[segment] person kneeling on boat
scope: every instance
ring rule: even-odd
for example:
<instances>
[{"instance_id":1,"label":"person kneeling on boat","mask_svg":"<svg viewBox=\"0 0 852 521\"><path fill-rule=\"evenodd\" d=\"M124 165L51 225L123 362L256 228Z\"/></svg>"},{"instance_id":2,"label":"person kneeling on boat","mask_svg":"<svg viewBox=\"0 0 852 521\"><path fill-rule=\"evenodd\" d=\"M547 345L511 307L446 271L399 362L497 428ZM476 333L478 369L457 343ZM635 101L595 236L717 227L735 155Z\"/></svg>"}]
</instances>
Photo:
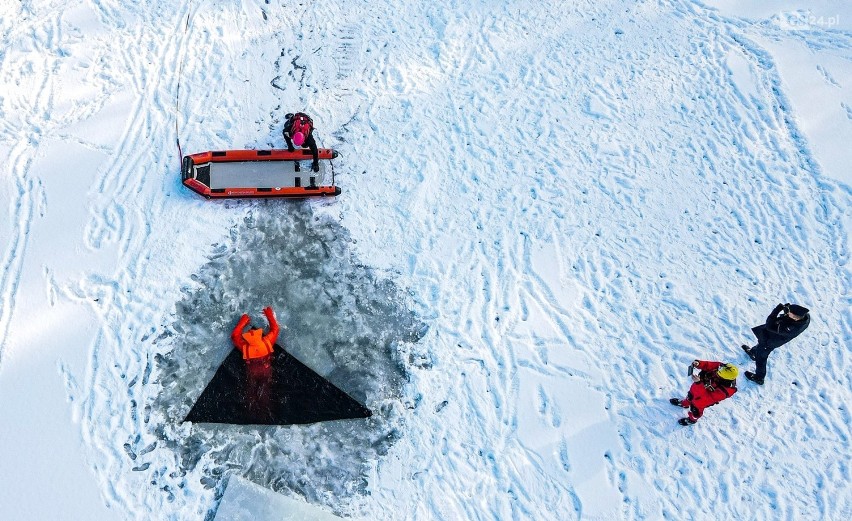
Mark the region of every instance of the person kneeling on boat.
<instances>
[{"instance_id":1,"label":"person kneeling on boat","mask_svg":"<svg viewBox=\"0 0 852 521\"><path fill-rule=\"evenodd\" d=\"M316 142L313 136L313 122L307 114L299 112L286 114L284 126L283 135L288 147L288 151L292 152L295 151L294 145L298 147L310 149L313 157L312 172L319 172L318 154L318 150ZM299 162L296 162L296 171L300 170Z\"/></svg>"},{"instance_id":2,"label":"person kneeling on boat","mask_svg":"<svg viewBox=\"0 0 852 521\"><path fill-rule=\"evenodd\" d=\"M279 334L279 325L271 307L265 307L263 312L269 322L270 330L265 335L262 328L252 328L245 333L244 330L251 320L247 314L242 315L231 334L232 342L241 353L246 365L246 374L247 378L244 397L249 415L260 422L268 415L272 405L270 388L272 373L272 353Z\"/></svg>"}]
</instances>

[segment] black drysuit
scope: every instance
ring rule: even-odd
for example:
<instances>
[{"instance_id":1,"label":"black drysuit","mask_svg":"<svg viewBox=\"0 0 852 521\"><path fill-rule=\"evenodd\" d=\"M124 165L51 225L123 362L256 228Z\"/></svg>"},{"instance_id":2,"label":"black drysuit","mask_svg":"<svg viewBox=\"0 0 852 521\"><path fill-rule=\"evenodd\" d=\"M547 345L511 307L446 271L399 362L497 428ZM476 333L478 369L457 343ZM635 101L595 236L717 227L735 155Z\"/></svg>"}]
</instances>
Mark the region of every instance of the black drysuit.
<instances>
[{"instance_id":1,"label":"black drysuit","mask_svg":"<svg viewBox=\"0 0 852 521\"><path fill-rule=\"evenodd\" d=\"M810 315L806 313L803 319L798 321L792 319L785 313L779 316L780 312L784 309L784 305L778 304L768 317L765 324L751 329L758 341L757 345L751 349L750 354L754 357L756 364L755 379L762 380L766 375L768 356L772 351L788 342L800 334L808 327L810 320Z\"/></svg>"}]
</instances>

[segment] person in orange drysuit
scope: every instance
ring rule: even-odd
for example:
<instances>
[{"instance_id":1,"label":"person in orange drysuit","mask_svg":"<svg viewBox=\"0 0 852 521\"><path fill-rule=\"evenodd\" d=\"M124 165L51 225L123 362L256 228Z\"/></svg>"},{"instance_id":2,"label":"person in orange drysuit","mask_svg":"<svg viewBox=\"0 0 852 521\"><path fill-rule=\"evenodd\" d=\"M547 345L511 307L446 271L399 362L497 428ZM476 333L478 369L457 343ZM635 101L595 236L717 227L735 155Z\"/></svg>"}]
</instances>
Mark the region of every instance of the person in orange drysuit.
<instances>
[{"instance_id":1,"label":"person in orange drysuit","mask_svg":"<svg viewBox=\"0 0 852 521\"><path fill-rule=\"evenodd\" d=\"M256 416L260 415L269 410L270 398L269 388L271 376L271 362L273 349L279 334L279 325L271 307L265 307L263 312L269 323L270 329L268 333L264 334L261 328L253 328L246 332L242 332L251 320L247 314L242 315L231 334L232 342L241 353L246 364L247 383L246 394L249 410Z\"/></svg>"}]
</instances>

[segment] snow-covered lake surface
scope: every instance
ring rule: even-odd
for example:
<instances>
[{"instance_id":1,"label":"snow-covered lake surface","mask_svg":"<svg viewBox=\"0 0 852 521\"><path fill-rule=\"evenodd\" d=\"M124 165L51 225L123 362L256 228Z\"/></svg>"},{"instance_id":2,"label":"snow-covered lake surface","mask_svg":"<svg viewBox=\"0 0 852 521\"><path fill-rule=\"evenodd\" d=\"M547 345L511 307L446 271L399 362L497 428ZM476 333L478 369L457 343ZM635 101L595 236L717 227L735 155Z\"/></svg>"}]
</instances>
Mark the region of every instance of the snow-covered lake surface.
<instances>
[{"instance_id":1,"label":"snow-covered lake surface","mask_svg":"<svg viewBox=\"0 0 852 521\"><path fill-rule=\"evenodd\" d=\"M37 1L0 3L0 209L0 496L0 519L242 519L251 504L256 518L463 519L710 519L720 510L733 519L852 519L850 427L852 308L849 242L852 208L852 11L847 2L614 1L352 2L325 0L285 5L267 0L125 2ZM294 355L374 411L372 419L287 427L191 425L180 422L229 350L229 331L243 311L260 320L265 305L274 305L283 326L281 341ZM340 197L308 201L207 201L180 185L180 154L236 148L282 148L282 115L300 109L314 116L319 144L341 152L334 166ZM777 302L798 302L813 310L806 333L772 355L765 387L740 379L740 391L687 429L675 423L683 412L667 403L690 386L685 368L695 357L753 367L739 348Z\"/></svg>"}]
</instances>

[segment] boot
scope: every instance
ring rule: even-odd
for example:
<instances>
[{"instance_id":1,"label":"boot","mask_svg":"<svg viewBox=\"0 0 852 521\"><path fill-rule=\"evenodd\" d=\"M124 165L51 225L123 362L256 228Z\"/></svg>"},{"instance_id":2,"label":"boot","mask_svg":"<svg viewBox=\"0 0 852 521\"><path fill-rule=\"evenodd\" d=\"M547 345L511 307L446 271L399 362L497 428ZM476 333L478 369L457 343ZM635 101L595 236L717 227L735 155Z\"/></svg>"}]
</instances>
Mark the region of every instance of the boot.
<instances>
[{"instance_id":1,"label":"boot","mask_svg":"<svg viewBox=\"0 0 852 521\"><path fill-rule=\"evenodd\" d=\"M671 404L674 405L685 408L689 407L687 406L682 405L683 400L678 398L671 398L670 401Z\"/></svg>"},{"instance_id":2,"label":"boot","mask_svg":"<svg viewBox=\"0 0 852 521\"><path fill-rule=\"evenodd\" d=\"M752 361L755 361L755 357L752 353L752 348L746 345L742 345L741 347L749 357Z\"/></svg>"},{"instance_id":3,"label":"boot","mask_svg":"<svg viewBox=\"0 0 852 521\"><path fill-rule=\"evenodd\" d=\"M683 426L687 426L692 425L696 423L696 421L691 419L687 417L683 417L685 418L680 418L678 421L679 424Z\"/></svg>"},{"instance_id":4,"label":"boot","mask_svg":"<svg viewBox=\"0 0 852 521\"><path fill-rule=\"evenodd\" d=\"M755 373L754 373L750 371L745 371L745 378L759 385L764 385L764 380L765 379L756 377Z\"/></svg>"}]
</instances>

